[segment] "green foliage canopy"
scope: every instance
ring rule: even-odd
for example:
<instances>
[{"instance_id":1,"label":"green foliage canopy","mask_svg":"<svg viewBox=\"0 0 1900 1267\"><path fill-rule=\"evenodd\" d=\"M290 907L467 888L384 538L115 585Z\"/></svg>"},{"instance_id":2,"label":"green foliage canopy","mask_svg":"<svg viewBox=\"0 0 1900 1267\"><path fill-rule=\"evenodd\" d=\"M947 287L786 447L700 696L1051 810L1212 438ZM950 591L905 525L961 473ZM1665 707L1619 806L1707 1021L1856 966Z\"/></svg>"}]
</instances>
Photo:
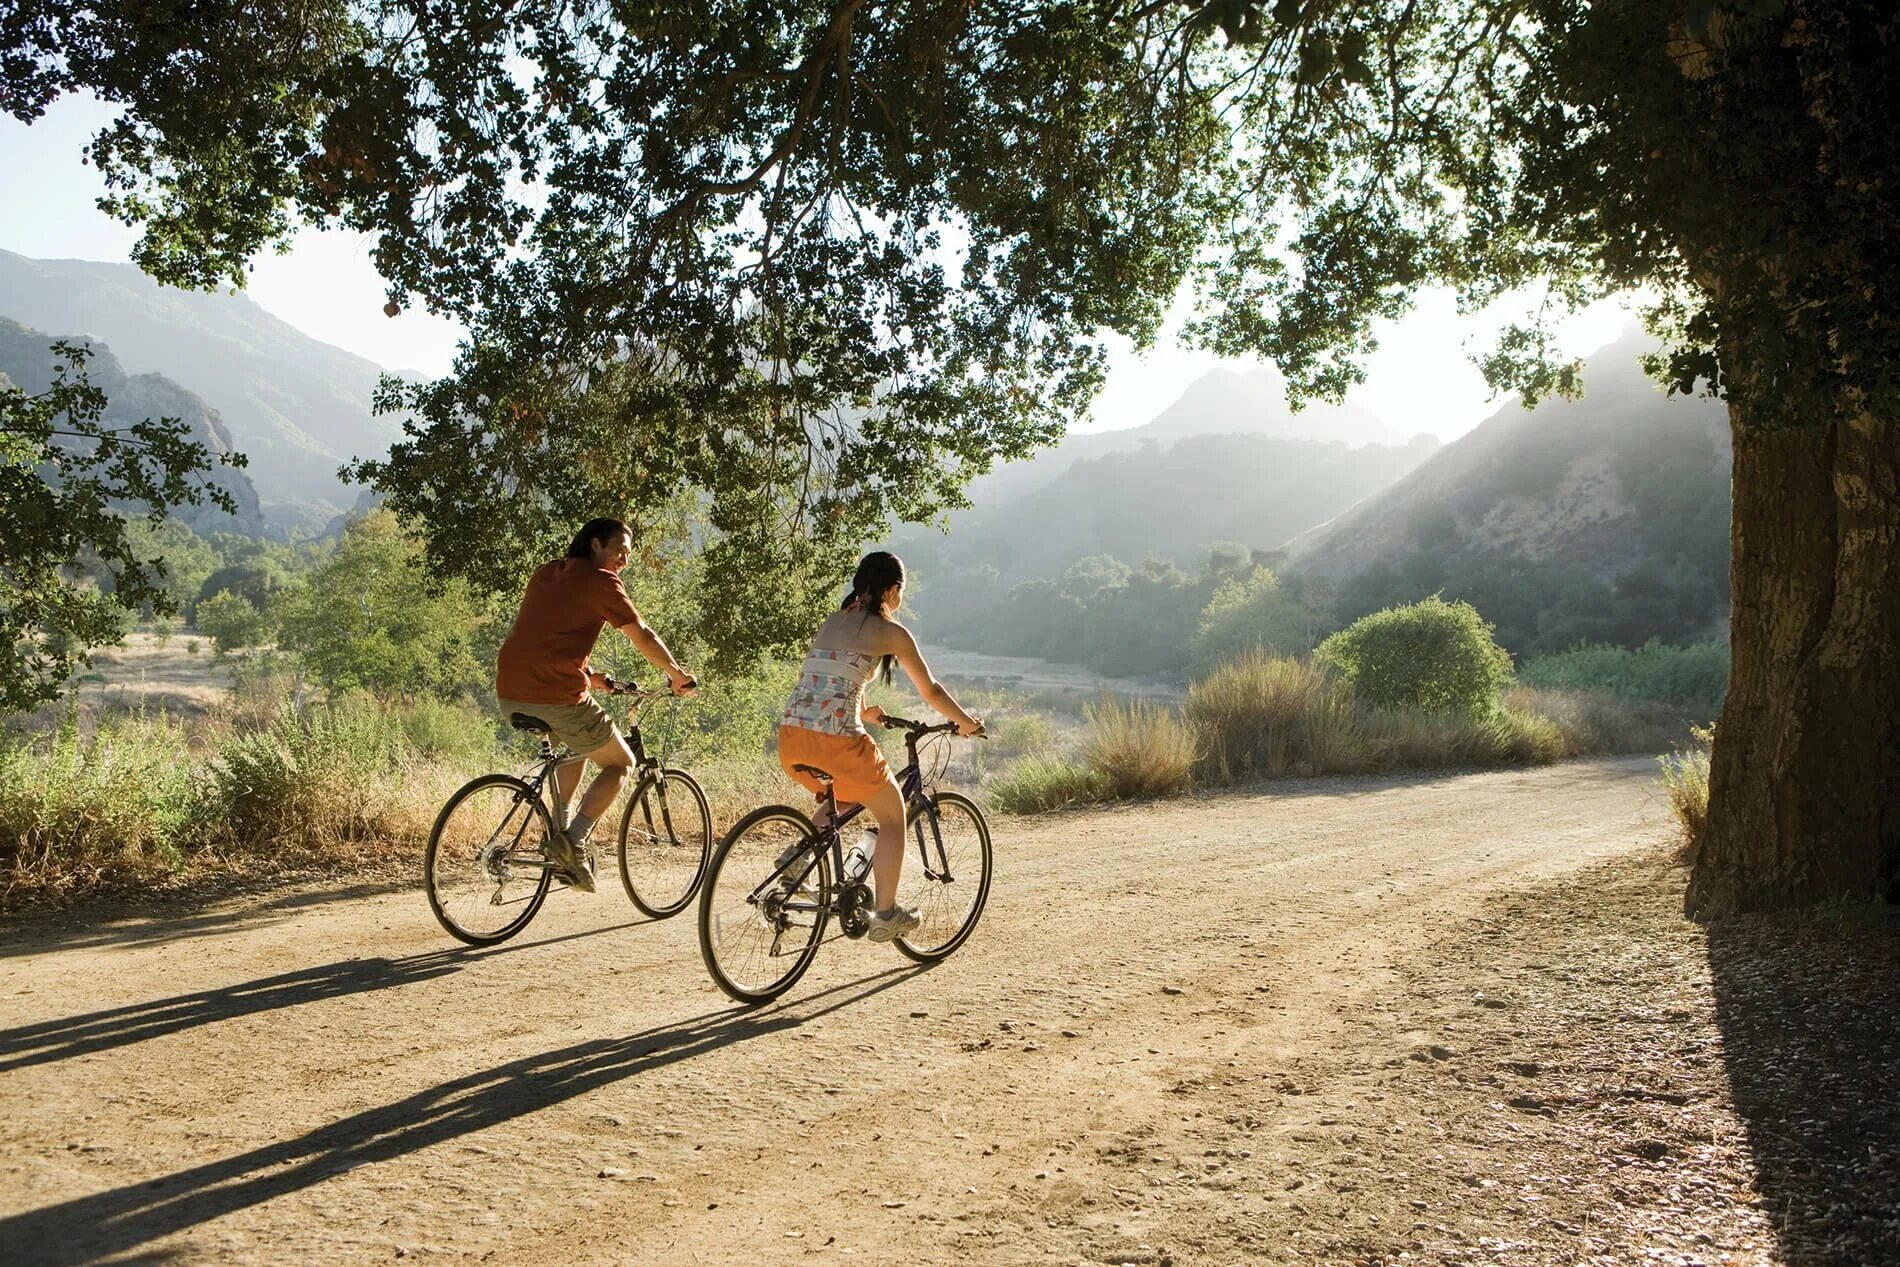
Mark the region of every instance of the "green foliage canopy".
<instances>
[{"instance_id":1,"label":"green foliage canopy","mask_svg":"<svg viewBox=\"0 0 1900 1267\"><path fill-rule=\"evenodd\" d=\"M124 427L103 423L104 395L85 380L86 347L56 342L54 352L62 360L47 391L31 397L0 375L0 711L25 710L58 694L89 648L118 641L130 616L145 608L164 615L177 610L164 561L142 549L118 507L143 506L153 527L171 507L209 501L230 513L236 506L229 493L202 478L213 462L207 447L190 439L188 425L176 419L149 419ZM219 463L243 465L240 455L219 455Z\"/></svg>"},{"instance_id":2,"label":"green foliage canopy","mask_svg":"<svg viewBox=\"0 0 1900 1267\"><path fill-rule=\"evenodd\" d=\"M296 652L329 688L362 688L388 696L448 695L492 685L491 664L478 660L474 643L487 615L482 604L461 578L436 579L420 545L388 510L376 509L349 523L334 553L274 601L281 647Z\"/></svg>"},{"instance_id":3,"label":"green foliage canopy","mask_svg":"<svg viewBox=\"0 0 1900 1267\"><path fill-rule=\"evenodd\" d=\"M227 590L220 590L196 603L194 622L196 628L211 638L217 652L226 653L262 643L269 636L270 622L263 612L246 596Z\"/></svg>"},{"instance_id":4,"label":"green foliage canopy","mask_svg":"<svg viewBox=\"0 0 1900 1267\"><path fill-rule=\"evenodd\" d=\"M1376 708L1418 711L1430 715L1485 716L1496 710L1499 691L1512 675L1512 657L1492 639L1492 627L1468 602L1449 603L1435 596L1418 603L1387 609L1364 617L1320 643L1316 657L1342 674L1352 685L1357 699Z\"/></svg>"}]
</instances>

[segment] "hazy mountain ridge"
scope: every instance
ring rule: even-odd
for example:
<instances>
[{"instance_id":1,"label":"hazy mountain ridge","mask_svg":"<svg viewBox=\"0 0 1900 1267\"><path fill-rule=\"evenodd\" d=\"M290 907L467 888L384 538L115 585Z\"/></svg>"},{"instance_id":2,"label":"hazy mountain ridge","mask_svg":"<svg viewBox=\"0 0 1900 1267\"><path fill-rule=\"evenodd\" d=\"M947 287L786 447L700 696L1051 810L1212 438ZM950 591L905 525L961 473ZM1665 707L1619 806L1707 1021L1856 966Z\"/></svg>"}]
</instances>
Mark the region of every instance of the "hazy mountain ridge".
<instances>
[{"instance_id":1,"label":"hazy mountain ridge","mask_svg":"<svg viewBox=\"0 0 1900 1267\"><path fill-rule=\"evenodd\" d=\"M1344 444L1402 446L1422 438L1395 433L1371 412L1357 405L1313 405L1295 414L1286 403L1283 380L1276 371L1264 368L1243 373L1217 368L1188 383L1177 400L1142 426L1106 431L1074 432L1028 459L1004 465L972 481L967 492L977 508L1030 493L1056 479L1080 462L1157 446L1164 448L1188 437L1238 435Z\"/></svg>"},{"instance_id":2,"label":"hazy mountain ridge","mask_svg":"<svg viewBox=\"0 0 1900 1267\"><path fill-rule=\"evenodd\" d=\"M49 388L58 359L50 346L57 341L86 344L93 352L86 365L87 380L107 395L103 421L127 426L147 419L177 418L189 428L188 437L206 446L215 456L241 450L215 411L202 398L156 373L128 374L111 348L85 336L47 334L6 317L0 317L0 373L31 395ZM208 504L177 507L175 516L198 532L229 531L261 536L266 530L257 493L244 468L214 466L206 477L209 482L230 492L237 506L234 516Z\"/></svg>"},{"instance_id":3,"label":"hazy mountain ridge","mask_svg":"<svg viewBox=\"0 0 1900 1267\"><path fill-rule=\"evenodd\" d=\"M1389 488L1288 543L1281 569L1330 595L1333 614L1343 621L1386 606L1438 594L1471 602L1497 626L1500 641L1518 653L1560 651L1588 641L1636 647L1652 637L1671 642L1721 634L1729 608L1730 436L1725 406L1705 398L1669 398L1641 371L1637 358L1654 344L1634 331L1588 359L1581 401L1547 401L1531 412L1511 403Z\"/></svg>"},{"instance_id":4,"label":"hazy mountain ridge","mask_svg":"<svg viewBox=\"0 0 1900 1267\"><path fill-rule=\"evenodd\" d=\"M1632 332L1591 357L1584 373L1585 395L1578 401L1548 400L1532 411L1510 403L1392 486L1288 542L1287 566L1311 574L1338 578L1422 546L1522 553L1526 558L1581 564L1608 578L1641 562L1643 517L1667 514L1667 507L1646 505L1632 485L1660 464L1696 483L1684 493L1719 491L1725 516L1730 447L1726 408L1714 400L1669 398L1641 370L1637 359L1654 344Z\"/></svg>"},{"instance_id":5,"label":"hazy mountain ridge","mask_svg":"<svg viewBox=\"0 0 1900 1267\"><path fill-rule=\"evenodd\" d=\"M371 361L306 336L241 295L183 291L161 286L132 265L70 260L37 260L0 250L0 311L37 329L82 333L110 346L128 374L159 373L201 398L220 416L236 447L250 457L249 474L272 527L317 527L354 504L358 491L337 478L337 469L353 457L381 455L400 434L399 420L374 416L370 398L382 370Z\"/></svg>"},{"instance_id":6,"label":"hazy mountain ridge","mask_svg":"<svg viewBox=\"0 0 1900 1267\"><path fill-rule=\"evenodd\" d=\"M1264 550L1376 492L1411 470L1438 448L1437 440L1425 435L1405 446L1348 448L1345 444L1253 434L1206 434L1076 461L1052 479L1017 496L991 496L957 518L948 537L925 537L938 560L959 567L993 566L1008 580L1052 576L1083 557L1105 553L1134 564L1153 556L1196 567L1211 542L1226 541Z\"/></svg>"}]
</instances>

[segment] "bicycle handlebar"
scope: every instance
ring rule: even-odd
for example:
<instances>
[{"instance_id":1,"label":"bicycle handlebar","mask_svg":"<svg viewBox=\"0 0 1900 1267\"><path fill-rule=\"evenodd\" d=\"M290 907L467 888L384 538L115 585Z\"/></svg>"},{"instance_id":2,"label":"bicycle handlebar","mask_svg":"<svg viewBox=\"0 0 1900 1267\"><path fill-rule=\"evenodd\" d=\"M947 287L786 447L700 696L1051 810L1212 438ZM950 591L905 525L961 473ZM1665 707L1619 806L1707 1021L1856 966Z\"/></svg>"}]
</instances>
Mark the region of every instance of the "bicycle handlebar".
<instances>
[{"instance_id":1,"label":"bicycle handlebar","mask_svg":"<svg viewBox=\"0 0 1900 1267\"><path fill-rule=\"evenodd\" d=\"M888 729L902 729L910 731L913 735L920 738L931 734L942 733L955 733L958 724L954 722L947 722L931 725L896 716L885 712L881 725ZM986 732L980 728L971 738L987 737Z\"/></svg>"},{"instance_id":2,"label":"bicycle handlebar","mask_svg":"<svg viewBox=\"0 0 1900 1267\"><path fill-rule=\"evenodd\" d=\"M682 698L681 690L674 689L669 681L666 689L651 689L632 681L623 683L617 682L608 675L606 691L611 695L631 697L636 703L647 699L669 698ZM697 678L689 678L683 689L696 689L699 684Z\"/></svg>"}]
</instances>

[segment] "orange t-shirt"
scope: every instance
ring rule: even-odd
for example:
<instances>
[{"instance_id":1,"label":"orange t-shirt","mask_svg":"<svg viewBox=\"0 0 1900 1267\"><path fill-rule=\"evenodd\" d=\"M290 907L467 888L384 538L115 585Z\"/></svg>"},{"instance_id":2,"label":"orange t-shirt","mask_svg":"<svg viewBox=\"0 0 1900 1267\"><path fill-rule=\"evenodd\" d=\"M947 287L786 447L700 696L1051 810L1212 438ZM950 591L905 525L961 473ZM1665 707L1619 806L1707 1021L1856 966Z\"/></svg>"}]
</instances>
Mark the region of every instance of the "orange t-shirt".
<instances>
[{"instance_id":1,"label":"orange t-shirt","mask_svg":"<svg viewBox=\"0 0 1900 1267\"><path fill-rule=\"evenodd\" d=\"M582 702L588 695L587 659L604 624L621 627L639 618L617 574L596 566L588 559L561 558L539 566L530 579L512 630L498 652L496 695L503 699L526 703L573 704Z\"/></svg>"}]
</instances>

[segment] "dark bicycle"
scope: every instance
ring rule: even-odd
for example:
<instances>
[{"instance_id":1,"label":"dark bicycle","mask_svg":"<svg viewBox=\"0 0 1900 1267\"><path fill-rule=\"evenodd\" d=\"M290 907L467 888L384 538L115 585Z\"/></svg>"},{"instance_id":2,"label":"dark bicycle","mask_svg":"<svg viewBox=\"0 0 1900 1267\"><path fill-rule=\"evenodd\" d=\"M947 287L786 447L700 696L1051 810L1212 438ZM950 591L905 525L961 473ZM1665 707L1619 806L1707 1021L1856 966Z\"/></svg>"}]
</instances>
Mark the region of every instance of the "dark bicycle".
<instances>
[{"instance_id":1,"label":"dark bicycle","mask_svg":"<svg viewBox=\"0 0 1900 1267\"><path fill-rule=\"evenodd\" d=\"M713 857L700 897L699 940L707 968L719 988L738 1002L757 1005L777 997L794 985L814 960L829 921L835 918L845 938L863 938L874 906L870 885L846 875L841 831L865 810L859 805L839 818L827 771L804 767L825 782L830 825L820 830L799 810L783 804L759 808L740 820L722 840ZM938 751L948 757L943 737L956 730L953 722L932 726L887 715L885 727L906 730L907 765L897 778L906 803L907 849L915 847L899 886L898 905L919 909L920 927L892 943L914 962L931 963L945 958L967 940L983 910L991 880L992 854L989 830L976 804L963 794L928 787L945 762L926 780L918 746L935 738Z\"/></svg>"},{"instance_id":2,"label":"dark bicycle","mask_svg":"<svg viewBox=\"0 0 1900 1267\"><path fill-rule=\"evenodd\" d=\"M516 730L542 736L536 767L526 777L498 772L476 778L452 794L440 813L429 838L424 863L428 903L449 934L474 946L499 943L519 932L536 915L556 875L545 849L565 811L548 792L553 769L574 755L553 745L546 723L530 714L514 713L509 720ZM713 840L710 804L696 779L647 752L636 714L624 734L634 757L633 788L621 816L617 844L619 871L626 894L641 912L657 920L679 913L692 900L705 873ZM612 686L607 693L629 697L635 705L654 698L675 699L672 693L625 684Z\"/></svg>"}]
</instances>

